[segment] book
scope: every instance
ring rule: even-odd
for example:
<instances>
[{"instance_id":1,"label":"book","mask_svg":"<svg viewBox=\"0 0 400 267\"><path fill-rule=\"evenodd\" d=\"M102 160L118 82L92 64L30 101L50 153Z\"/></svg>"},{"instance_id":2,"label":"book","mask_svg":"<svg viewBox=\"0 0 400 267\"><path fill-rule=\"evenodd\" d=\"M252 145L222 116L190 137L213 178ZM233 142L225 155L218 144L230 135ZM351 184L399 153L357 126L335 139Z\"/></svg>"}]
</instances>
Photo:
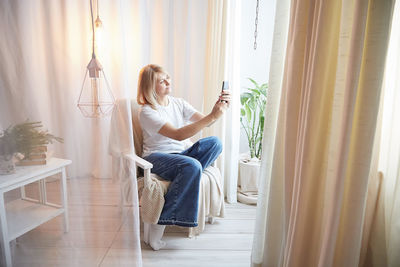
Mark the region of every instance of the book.
<instances>
[{"instance_id":1,"label":"book","mask_svg":"<svg viewBox=\"0 0 400 267\"><path fill-rule=\"evenodd\" d=\"M29 156L29 158L25 158L21 160L16 163L17 166L24 166L41 165L45 165L47 162L48 155L47 150L47 146L40 146L33 148L31 153Z\"/></svg>"}]
</instances>

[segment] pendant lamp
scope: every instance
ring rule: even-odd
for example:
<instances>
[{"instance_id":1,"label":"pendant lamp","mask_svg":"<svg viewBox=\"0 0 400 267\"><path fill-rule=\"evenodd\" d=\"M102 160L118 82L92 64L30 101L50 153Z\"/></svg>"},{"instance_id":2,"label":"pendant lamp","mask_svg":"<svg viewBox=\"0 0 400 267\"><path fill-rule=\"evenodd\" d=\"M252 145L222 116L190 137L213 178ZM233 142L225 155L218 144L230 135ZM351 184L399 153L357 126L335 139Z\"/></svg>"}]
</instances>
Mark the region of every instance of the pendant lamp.
<instances>
[{"instance_id":1,"label":"pendant lamp","mask_svg":"<svg viewBox=\"0 0 400 267\"><path fill-rule=\"evenodd\" d=\"M95 34L93 14L92 0L90 0L91 21L92 27L92 57L87 67L82 86L77 105L84 116L92 118L101 118L110 115L113 109L115 103L115 99L113 95L101 64L96 56L95 49ZM100 20L97 13L98 22Z\"/></svg>"}]
</instances>

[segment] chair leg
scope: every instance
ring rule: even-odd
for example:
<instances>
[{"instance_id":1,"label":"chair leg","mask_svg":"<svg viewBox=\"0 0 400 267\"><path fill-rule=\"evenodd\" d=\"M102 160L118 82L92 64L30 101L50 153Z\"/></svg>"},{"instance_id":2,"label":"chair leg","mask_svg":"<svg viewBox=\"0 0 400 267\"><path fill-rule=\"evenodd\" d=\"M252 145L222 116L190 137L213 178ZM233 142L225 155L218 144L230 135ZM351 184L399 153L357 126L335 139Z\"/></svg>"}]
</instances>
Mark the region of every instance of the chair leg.
<instances>
[{"instance_id":1,"label":"chair leg","mask_svg":"<svg viewBox=\"0 0 400 267\"><path fill-rule=\"evenodd\" d=\"M143 222L143 239L144 243L148 245L149 241L149 240L150 224Z\"/></svg>"},{"instance_id":2,"label":"chair leg","mask_svg":"<svg viewBox=\"0 0 400 267\"><path fill-rule=\"evenodd\" d=\"M208 221L210 224L214 224L215 220L215 217L210 216L209 218L208 216Z\"/></svg>"}]
</instances>

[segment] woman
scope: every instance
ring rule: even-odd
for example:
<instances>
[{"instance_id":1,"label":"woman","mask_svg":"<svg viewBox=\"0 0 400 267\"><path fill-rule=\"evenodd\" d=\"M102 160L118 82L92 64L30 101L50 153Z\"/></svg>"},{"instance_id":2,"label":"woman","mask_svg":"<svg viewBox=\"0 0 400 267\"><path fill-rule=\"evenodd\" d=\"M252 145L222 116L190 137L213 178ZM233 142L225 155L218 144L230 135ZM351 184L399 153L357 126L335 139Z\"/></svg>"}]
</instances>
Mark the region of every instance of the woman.
<instances>
[{"instance_id":1,"label":"woman","mask_svg":"<svg viewBox=\"0 0 400 267\"><path fill-rule=\"evenodd\" d=\"M166 245L161 239L166 225L177 225L187 227L197 227L198 198L201 174L204 169L214 162L223 149L218 137L204 137L186 150L184 140L191 137L220 118L229 106L230 96L229 91L224 91L208 115L204 115L197 111L183 99L175 98L169 95L171 91L169 75L158 65L151 64L142 68L139 76L137 101L142 106L139 117L143 132L143 158L153 164L152 172L171 182L165 197L165 203L157 225L144 224L144 241L156 251Z\"/></svg>"}]
</instances>

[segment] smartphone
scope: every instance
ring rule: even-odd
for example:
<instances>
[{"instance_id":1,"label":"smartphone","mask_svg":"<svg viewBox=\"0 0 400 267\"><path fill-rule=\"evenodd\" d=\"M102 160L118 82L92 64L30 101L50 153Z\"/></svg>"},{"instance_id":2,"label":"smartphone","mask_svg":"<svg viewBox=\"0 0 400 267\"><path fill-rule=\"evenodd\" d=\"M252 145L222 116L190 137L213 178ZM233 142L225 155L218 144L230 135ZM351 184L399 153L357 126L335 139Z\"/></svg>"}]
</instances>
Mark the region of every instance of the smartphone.
<instances>
[{"instance_id":1,"label":"smartphone","mask_svg":"<svg viewBox=\"0 0 400 267\"><path fill-rule=\"evenodd\" d=\"M229 90L229 82L227 81L223 81L222 86L221 93L222 95L222 91L225 90L225 91ZM220 102L226 102L228 101L223 101L223 100Z\"/></svg>"}]
</instances>

